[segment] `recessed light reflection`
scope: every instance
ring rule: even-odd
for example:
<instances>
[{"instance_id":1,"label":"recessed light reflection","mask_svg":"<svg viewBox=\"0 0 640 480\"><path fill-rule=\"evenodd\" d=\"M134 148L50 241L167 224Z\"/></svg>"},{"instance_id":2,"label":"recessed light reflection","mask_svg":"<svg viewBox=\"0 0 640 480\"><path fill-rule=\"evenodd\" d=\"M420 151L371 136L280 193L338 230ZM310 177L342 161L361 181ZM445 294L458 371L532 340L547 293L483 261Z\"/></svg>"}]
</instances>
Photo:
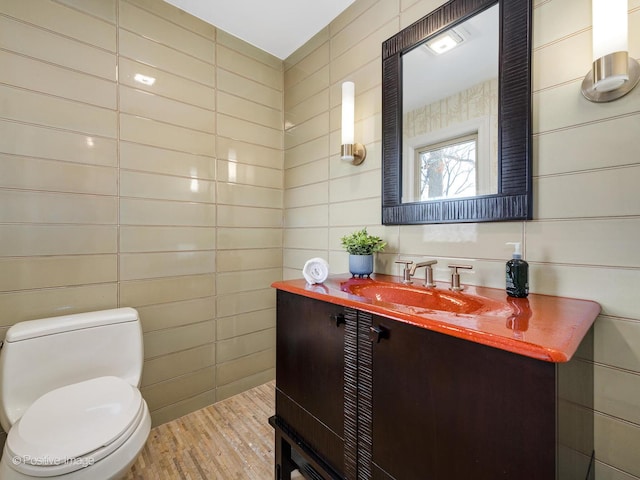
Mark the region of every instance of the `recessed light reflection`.
<instances>
[{"instance_id":1,"label":"recessed light reflection","mask_svg":"<svg viewBox=\"0 0 640 480\"><path fill-rule=\"evenodd\" d=\"M153 77L148 76L138 73L134 75L134 80L140 83L145 85L150 86L154 84L156 79Z\"/></svg>"},{"instance_id":2,"label":"recessed light reflection","mask_svg":"<svg viewBox=\"0 0 640 480\"><path fill-rule=\"evenodd\" d=\"M427 48L431 50L434 53L439 55L444 53L458 46L464 39L454 31L451 30L441 35L426 43Z\"/></svg>"},{"instance_id":3,"label":"recessed light reflection","mask_svg":"<svg viewBox=\"0 0 640 480\"><path fill-rule=\"evenodd\" d=\"M228 173L227 171L228 176L228 181L234 183L236 182L237 178L237 167L235 163L228 162Z\"/></svg>"}]
</instances>

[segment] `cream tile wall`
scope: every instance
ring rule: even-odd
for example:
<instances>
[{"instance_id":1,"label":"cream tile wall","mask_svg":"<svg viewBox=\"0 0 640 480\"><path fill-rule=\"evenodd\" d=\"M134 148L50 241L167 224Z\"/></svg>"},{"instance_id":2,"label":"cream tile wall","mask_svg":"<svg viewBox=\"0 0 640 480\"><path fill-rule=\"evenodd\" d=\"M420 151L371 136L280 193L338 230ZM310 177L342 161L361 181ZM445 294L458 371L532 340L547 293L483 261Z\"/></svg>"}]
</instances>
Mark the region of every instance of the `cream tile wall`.
<instances>
[{"instance_id":1,"label":"cream tile wall","mask_svg":"<svg viewBox=\"0 0 640 480\"><path fill-rule=\"evenodd\" d=\"M591 66L591 17L589 0L534 0L533 41L534 217L532 222L384 227L380 225L381 74L380 45L386 39L443 3L439 0L357 0L345 12L285 61L285 92L284 277L296 279L305 260L315 255L328 259L333 273L347 272L347 254L340 248L339 237L363 225L389 242L387 252L376 259L378 272L397 274L396 256L418 259L423 257L439 259L435 278L448 281L447 263L452 260L473 264L474 270L463 279L467 283L504 288L503 263L511 256L506 241L521 241L530 266L532 292L593 299L603 306L595 327L596 435L597 476L598 480L640 480L640 309L636 300L640 276L638 241L640 237L640 201L638 197L640 136L640 88L615 103L600 105L587 102L580 94L580 82ZM340 84L347 79L356 83L356 140L365 143L369 154L360 168L339 162ZM630 0L630 50L633 57L640 58L640 0Z\"/></svg>"},{"instance_id":2,"label":"cream tile wall","mask_svg":"<svg viewBox=\"0 0 640 480\"><path fill-rule=\"evenodd\" d=\"M19 320L129 305L139 309L144 330L145 356L142 390L157 424L274 378L274 294L269 283L282 277L283 137L283 62L159 0L7 0L0 3L0 332ZM134 80L137 73L157 79L150 87Z\"/></svg>"}]
</instances>

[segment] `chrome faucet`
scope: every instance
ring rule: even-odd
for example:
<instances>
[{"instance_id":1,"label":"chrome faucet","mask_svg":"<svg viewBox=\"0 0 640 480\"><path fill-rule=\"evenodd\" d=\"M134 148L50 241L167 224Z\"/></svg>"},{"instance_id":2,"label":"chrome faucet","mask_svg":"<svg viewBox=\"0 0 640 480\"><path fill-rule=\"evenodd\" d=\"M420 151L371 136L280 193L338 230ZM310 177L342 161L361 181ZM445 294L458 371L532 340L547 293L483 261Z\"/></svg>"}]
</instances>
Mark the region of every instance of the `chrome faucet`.
<instances>
[{"instance_id":1,"label":"chrome faucet","mask_svg":"<svg viewBox=\"0 0 640 480\"><path fill-rule=\"evenodd\" d=\"M416 270L421 267L425 267L425 279L424 286L431 288L436 286L433 280L433 272L432 265L436 264L438 260L432 260L421 262L415 264L410 260L398 260L394 263L402 264L406 265L403 270L403 283L408 284L413 284L412 278L415 274Z\"/></svg>"},{"instance_id":2,"label":"chrome faucet","mask_svg":"<svg viewBox=\"0 0 640 480\"><path fill-rule=\"evenodd\" d=\"M428 261L420 262L414 265L411 271L411 275L415 274L415 270L421 267L425 267L425 279L424 286L428 288L433 288L436 286L434 282L433 275L433 270L432 266L437 264L437 260L430 260Z\"/></svg>"},{"instance_id":3,"label":"chrome faucet","mask_svg":"<svg viewBox=\"0 0 640 480\"><path fill-rule=\"evenodd\" d=\"M451 285L450 290L455 291L461 291L465 288L460 284L460 275L457 269L467 269L471 270L473 267L470 265L459 265L453 264L448 267L453 269L452 276Z\"/></svg>"}]
</instances>

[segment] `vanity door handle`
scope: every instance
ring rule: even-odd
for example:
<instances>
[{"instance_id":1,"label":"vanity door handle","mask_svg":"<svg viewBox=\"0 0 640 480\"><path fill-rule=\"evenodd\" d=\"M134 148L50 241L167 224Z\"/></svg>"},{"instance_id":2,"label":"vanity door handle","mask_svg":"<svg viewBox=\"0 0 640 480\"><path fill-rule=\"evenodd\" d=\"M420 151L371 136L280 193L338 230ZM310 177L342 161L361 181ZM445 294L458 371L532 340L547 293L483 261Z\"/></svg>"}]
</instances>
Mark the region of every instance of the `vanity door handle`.
<instances>
[{"instance_id":1,"label":"vanity door handle","mask_svg":"<svg viewBox=\"0 0 640 480\"><path fill-rule=\"evenodd\" d=\"M381 339L385 339L388 338L388 331L385 327L381 326L370 326L369 336L369 340L375 343L379 343Z\"/></svg>"},{"instance_id":2,"label":"vanity door handle","mask_svg":"<svg viewBox=\"0 0 640 480\"><path fill-rule=\"evenodd\" d=\"M340 314L330 314L329 316L331 320L335 322L337 328L338 326L339 328L340 324L346 324L346 319L344 314L342 313L338 313Z\"/></svg>"}]
</instances>

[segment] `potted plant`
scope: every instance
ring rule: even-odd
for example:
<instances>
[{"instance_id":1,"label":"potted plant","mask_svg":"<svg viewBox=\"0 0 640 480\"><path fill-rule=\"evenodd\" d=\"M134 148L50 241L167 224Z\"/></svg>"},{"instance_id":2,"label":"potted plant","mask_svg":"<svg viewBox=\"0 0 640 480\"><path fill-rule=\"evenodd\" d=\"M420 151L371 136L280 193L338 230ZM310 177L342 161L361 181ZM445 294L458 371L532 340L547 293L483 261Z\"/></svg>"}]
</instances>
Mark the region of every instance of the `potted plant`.
<instances>
[{"instance_id":1,"label":"potted plant","mask_svg":"<svg viewBox=\"0 0 640 480\"><path fill-rule=\"evenodd\" d=\"M368 234L366 227L361 230L351 233L353 234L342 236L341 241L342 245L350 255L349 258L349 271L354 276L369 276L373 271L373 254L383 250L387 244L379 237Z\"/></svg>"}]
</instances>

